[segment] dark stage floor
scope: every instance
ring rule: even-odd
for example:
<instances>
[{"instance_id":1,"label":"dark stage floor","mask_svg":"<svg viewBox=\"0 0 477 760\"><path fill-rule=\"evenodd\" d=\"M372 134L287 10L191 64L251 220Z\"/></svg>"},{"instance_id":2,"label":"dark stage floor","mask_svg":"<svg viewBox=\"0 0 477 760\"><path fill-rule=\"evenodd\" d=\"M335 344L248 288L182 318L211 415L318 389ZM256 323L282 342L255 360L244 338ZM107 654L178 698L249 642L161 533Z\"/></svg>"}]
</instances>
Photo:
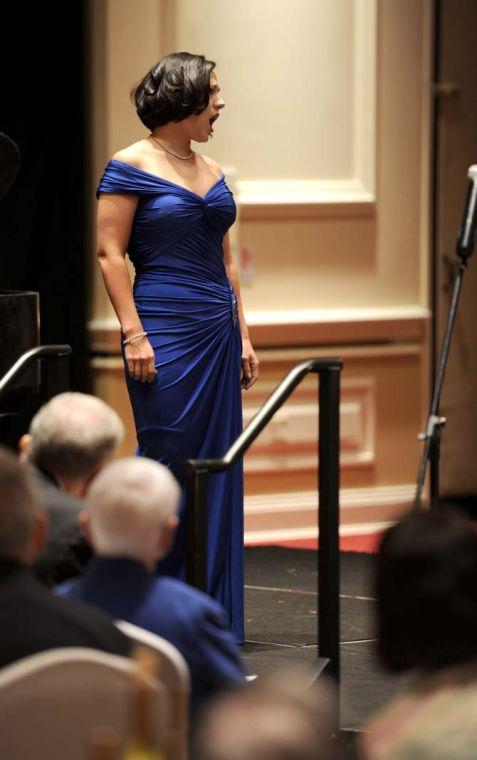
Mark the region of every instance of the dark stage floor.
<instances>
[{"instance_id":1,"label":"dark stage floor","mask_svg":"<svg viewBox=\"0 0 477 760\"><path fill-rule=\"evenodd\" d=\"M317 654L317 611L316 606L317 560L315 551L269 546L247 548L245 553L246 583L245 600L246 642L242 650L249 673L260 675L284 665L294 665L311 670ZM350 552L341 554L341 727L356 730L370 714L405 686L408 679L403 677L390 677L379 668L375 655L373 579L374 556Z\"/></svg>"}]
</instances>

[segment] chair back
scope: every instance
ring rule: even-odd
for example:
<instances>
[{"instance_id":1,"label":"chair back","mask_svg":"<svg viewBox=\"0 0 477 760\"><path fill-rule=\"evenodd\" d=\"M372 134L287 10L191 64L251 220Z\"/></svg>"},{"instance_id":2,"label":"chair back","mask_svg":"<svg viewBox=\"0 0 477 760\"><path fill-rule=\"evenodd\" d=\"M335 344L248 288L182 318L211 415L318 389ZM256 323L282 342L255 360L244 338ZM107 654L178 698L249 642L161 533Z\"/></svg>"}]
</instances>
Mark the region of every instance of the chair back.
<instances>
[{"instance_id":1,"label":"chair back","mask_svg":"<svg viewBox=\"0 0 477 760\"><path fill-rule=\"evenodd\" d=\"M84 760L90 757L94 734L99 728L109 727L119 736L121 748L131 729L132 685L135 663L130 659L87 648L62 648L47 651L24 658L0 670L0 758L11 760L25 760L30 757L39 760ZM154 698L154 729L161 741L167 734L169 706L166 688L159 682L150 682ZM171 760L173 755L165 755Z\"/></svg>"},{"instance_id":2,"label":"chair back","mask_svg":"<svg viewBox=\"0 0 477 760\"><path fill-rule=\"evenodd\" d=\"M167 750L174 760L186 760L188 752L187 750L189 727L190 674L187 664L181 653L170 642L155 634L140 627L125 621L119 620L115 624L129 639L134 644L151 648L155 653L158 659L158 672L157 676L168 692L170 708L169 722L167 735L168 739Z\"/></svg>"}]
</instances>

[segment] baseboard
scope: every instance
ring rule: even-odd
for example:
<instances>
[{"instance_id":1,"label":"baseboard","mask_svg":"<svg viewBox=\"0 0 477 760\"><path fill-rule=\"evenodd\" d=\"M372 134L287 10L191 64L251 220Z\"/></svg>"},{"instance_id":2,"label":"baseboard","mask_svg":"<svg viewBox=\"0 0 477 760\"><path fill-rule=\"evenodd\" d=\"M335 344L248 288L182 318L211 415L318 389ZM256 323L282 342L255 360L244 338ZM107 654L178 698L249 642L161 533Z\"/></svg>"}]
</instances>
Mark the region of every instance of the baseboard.
<instances>
[{"instance_id":1,"label":"baseboard","mask_svg":"<svg viewBox=\"0 0 477 760\"><path fill-rule=\"evenodd\" d=\"M283 529L245 532L245 545L276 543L309 539L316 539L319 535L318 528L299 528L295 529L289 528ZM340 526L339 533L341 537L345 537L365 535L373 535L378 534L393 524L392 521L356 524Z\"/></svg>"},{"instance_id":2,"label":"baseboard","mask_svg":"<svg viewBox=\"0 0 477 760\"><path fill-rule=\"evenodd\" d=\"M278 494L252 495L245 498L245 542L249 545L256 543L267 543L313 539L319 535L317 525L317 512L318 498L316 492L294 492ZM370 488L342 489L340 493L340 536L349 536L372 535L380 532L392 524L398 515L411 507L416 487L412 484Z\"/></svg>"}]
</instances>

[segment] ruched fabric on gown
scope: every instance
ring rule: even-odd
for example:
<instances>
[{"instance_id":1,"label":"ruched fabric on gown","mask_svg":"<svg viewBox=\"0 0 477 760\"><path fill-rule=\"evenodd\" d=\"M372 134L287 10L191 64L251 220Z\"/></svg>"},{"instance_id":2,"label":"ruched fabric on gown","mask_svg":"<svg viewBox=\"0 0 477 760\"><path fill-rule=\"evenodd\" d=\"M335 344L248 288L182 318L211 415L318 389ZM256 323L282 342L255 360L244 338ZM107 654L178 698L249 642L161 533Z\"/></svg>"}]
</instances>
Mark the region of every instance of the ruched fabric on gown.
<instances>
[{"instance_id":1,"label":"ruched fabric on gown","mask_svg":"<svg viewBox=\"0 0 477 760\"><path fill-rule=\"evenodd\" d=\"M127 250L135 268L134 298L139 316L154 350L157 374L152 384L142 383L125 374L136 426L139 454L166 464L182 484L184 480L184 461L189 458L221 457L242 430L240 374L241 364L241 343L236 297L224 268L222 240L237 215L234 200L222 174L203 197L177 184L118 160L110 160L104 172L96 193L121 193L140 197ZM232 630L238 642L243 642L243 489L242 466L240 462L230 472L209 476L208 591L228 612ZM184 522L182 518L172 552L158 565L161 573L183 578L185 554Z\"/></svg>"}]
</instances>

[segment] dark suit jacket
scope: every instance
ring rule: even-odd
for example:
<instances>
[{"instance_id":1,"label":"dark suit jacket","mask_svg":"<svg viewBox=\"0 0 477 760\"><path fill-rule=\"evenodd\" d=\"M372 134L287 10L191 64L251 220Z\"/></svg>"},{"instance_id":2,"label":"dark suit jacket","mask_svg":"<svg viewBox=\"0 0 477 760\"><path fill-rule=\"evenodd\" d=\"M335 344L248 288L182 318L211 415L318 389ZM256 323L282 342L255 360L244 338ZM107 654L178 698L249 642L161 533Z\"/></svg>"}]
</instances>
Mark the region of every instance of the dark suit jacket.
<instances>
[{"instance_id":1,"label":"dark suit jacket","mask_svg":"<svg viewBox=\"0 0 477 760\"><path fill-rule=\"evenodd\" d=\"M128 621L160 636L172 643L183 655L190 669L192 685L191 706L193 711L209 697L225 686L244 682L244 672L239 652L228 627L224 611L212 598L176 579L154 575L138 562L125 558L97 557L91 561L83 577L67 581L58 588L59 594L96 605L117 619Z\"/></svg>"},{"instance_id":2,"label":"dark suit jacket","mask_svg":"<svg viewBox=\"0 0 477 760\"><path fill-rule=\"evenodd\" d=\"M129 640L120 632L106 615L98 610L66 599L60 599L34 577L30 569L18 562L2 558L0 562L0 668L26 656L57 647L89 647L121 655L128 655L130 648Z\"/></svg>"},{"instance_id":3,"label":"dark suit jacket","mask_svg":"<svg viewBox=\"0 0 477 760\"><path fill-rule=\"evenodd\" d=\"M34 574L48 585L53 586L67 579L81 574L92 555L92 551L82 534L78 520L78 516L84 505L82 500L61 490L56 483L54 478L30 463L30 467L39 493L41 505L48 515L49 523L47 540L33 566Z\"/></svg>"}]
</instances>

